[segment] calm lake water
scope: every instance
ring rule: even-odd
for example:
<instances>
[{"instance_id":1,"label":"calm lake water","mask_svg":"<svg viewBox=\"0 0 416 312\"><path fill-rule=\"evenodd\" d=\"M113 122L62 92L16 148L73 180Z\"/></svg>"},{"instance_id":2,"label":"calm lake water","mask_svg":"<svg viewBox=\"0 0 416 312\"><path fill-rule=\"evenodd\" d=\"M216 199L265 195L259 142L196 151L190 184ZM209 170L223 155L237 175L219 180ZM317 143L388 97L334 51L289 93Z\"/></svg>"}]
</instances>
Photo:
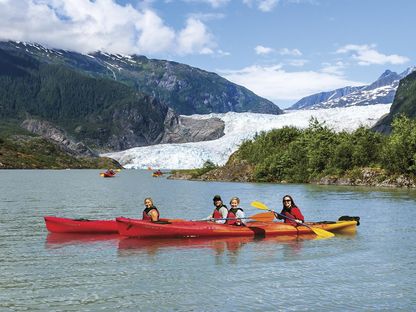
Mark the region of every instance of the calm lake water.
<instances>
[{"instance_id":1,"label":"calm lake water","mask_svg":"<svg viewBox=\"0 0 416 312\"><path fill-rule=\"evenodd\" d=\"M102 179L97 170L0 170L0 311L309 311L415 311L416 297L416 226L416 192L411 190L238 183L177 181L151 177L151 171L125 170L112 179ZM227 204L231 196L240 196L247 215L263 212L248 205L252 200L260 200L275 209L280 209L282 195L291 194L307 219L311 221L334 220L343 215L361 216L361 223L355 236L318 240L292 237L257 240L247 239L187 239L146 241L137 239L120 239L115 235L67 237L48 234L43 221L43 215L97 219L109 219L117 216L140 217L145 197L152 196L163 217L196 219L207 216L212 210L212 197L219 193Z\"/></svg>"}]
</instances>

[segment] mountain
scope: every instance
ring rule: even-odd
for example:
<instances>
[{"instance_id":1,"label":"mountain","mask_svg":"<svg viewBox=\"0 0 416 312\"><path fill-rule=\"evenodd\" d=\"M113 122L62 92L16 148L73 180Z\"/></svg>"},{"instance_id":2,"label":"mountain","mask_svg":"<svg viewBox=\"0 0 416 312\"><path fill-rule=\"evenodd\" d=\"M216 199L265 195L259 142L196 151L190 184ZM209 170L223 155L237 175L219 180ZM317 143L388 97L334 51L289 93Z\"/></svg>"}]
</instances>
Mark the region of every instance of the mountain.
<instances>
[{"instance_id":1,"label":"mountain","mask_svg":"<svg viewBox=\"0 0 416 312\"><path fill-rule=\"evenodd\" d=\"M88 146L97 151L111 151L178 140L186 142L187 138L176 138L182 128L192 138L199 140L217 138L223 134L224 124L216 122L214 127L209 127L203 135L195 136L189 122L182 126L182 119L175 114L173 110L153 97L137 91L125 84L102 76L95 77L57 62L44 62L27 51L0 49L0 121L19 125L27 130L58 143L66 149L70 149L74 153L88 156L92 153Z\"/></svg>"},{"instance_id":2,"label":"mountain","mask_svg":"<svg viewBox=\"0 0 416 312\"><path fill-rule=\"evenodd\" d=\"M134 55L130 56L122 55L114 55L101 52L85 55L70 51L51 49L35 44L8 42L0 42L0 49L7 51L11 54L22 53L35 58L39 63L60 65L93 77L110 79L121 83L135 90L153 97L160 103L173 109L176 113L184 115L233 112L249 112L275 114L281 114L282 110L271 102L256 95L248 89L230 82L216 74L183 64L164 60L149 59L144 56Z\"/></svg>"},{"instance_id":3,"label":"mountain","mask_svg":"<svg viewBox=\"0 0 416 312\"><path fill-rule=\"evenodd\" d=\"M401 80L397 89L393 103L388 114L378 121L376 125L371 129L384 133L391 133L391 124L393 120L397 115L402 114L413 119L416 118L416 71L414 71Z\"/></svg>"},{"instance_id":4,"label":"mountain","mask_svg":"<svg viewBox=\"0 0 416 312\"><path fill-rule=\"evenodd\" d=\"M342 107L357 106L379 104L388 104L392 103L400 80L408 75L415 70L415 67L411 67L400 74L387 70L374 82L370 85L355 87L347 87L338 89L328 92L322 92L303 98L289 108L290 109L310 109L327 108Z\"/></svg>"},{"instance_id":5,"label":"mountain","mask_svg":"<svg viewBox=\"0 0 416 312\"><path fill-rule=\"evenodd\" d=\"M303 98L297 102L289 108L290 110L301 109L309 109L315 105L334 99L342 97L356 91L360 90L364 86L358 87L354 87L348 86L346 87L337 89L332 91L326 92L317 93Z\"/></svg>"}]
</instances>

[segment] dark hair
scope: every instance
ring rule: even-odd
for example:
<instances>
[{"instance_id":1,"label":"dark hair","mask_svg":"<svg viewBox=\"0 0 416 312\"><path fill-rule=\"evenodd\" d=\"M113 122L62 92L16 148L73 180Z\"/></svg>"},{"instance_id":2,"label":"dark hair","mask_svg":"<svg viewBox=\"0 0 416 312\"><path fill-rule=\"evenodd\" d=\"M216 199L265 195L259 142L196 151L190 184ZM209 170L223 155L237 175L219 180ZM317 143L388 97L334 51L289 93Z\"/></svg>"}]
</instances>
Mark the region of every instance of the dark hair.
<instances>
[{"instance_id":1,"label":"dark hair","mask_svg":"<svg viewBox=\"0 0 416 312\"><path fill-rule=\"evenodd\" d=\"M297 207L297 206L294 201L292 197L289 195L285 195L285 197L284 195L282 199L283 207L284 208L285 208L284 203L284 199L286 198L290 198L291 202L291 207Z\"/></svg>"},{"instance_id":2,"label":"dark hair","mask_svg":"<svg viewBox=\"0 0 416 312\"><path fill-rule=\"evenodd\" d=\"M222 201L221 197L219 196L221 195L215 195L213 198L214 203L216 201Z\"/></svg>"}]
</instances>

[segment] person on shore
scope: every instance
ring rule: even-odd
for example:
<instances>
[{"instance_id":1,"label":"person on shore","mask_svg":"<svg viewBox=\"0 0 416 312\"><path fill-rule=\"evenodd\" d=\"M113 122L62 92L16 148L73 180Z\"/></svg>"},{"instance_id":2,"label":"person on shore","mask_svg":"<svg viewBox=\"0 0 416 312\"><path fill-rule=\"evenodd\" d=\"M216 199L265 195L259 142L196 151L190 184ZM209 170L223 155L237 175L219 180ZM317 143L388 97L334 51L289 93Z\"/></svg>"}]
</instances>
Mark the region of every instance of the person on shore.
<instances>
[{"instance_id":1,"label":"person on shore","mask_svg":"<svg viewBox=\"0 0 416 312\"><path fill-rule=\"evenodd\" d=\"M152 198L148 197L144 199L145 210L144 208L143 212L143 216L142 219L154 222L158 222L159 221L159 217L160 215L158 209L154 206Z\"/></svg>"},{"instance_id":2,"label":"person on shore","mask_svg":"<svg viewBox=\"0 0 416 312\"><path fill-rule=\"evenodd\" d=\"M211 221L215 221L217 223L221 224L225 224L228 213L228 211L227 206L223 204L221 197L218 195L213 196L213 201L215 208L213 212L207 219Z\"/></svg>"},{"instance_id":3,"label":"person on shore","mask_svg":"<svg viewBox=\"0 0 416 312\"><path fill-rule=\"evenodd\" d=\"M239 207L240 201L241 200L237 197L232 197L230 201L230 205L231 207L228 212L226 223L226 224L238 226L245 226L245 215L243 209Z\"/></svg>"},{"instance_id":4,"label":"person on shore","mask_svg":"<svg viewBox=\"0 0 416 312\"><path fill-rule=\"evenodd\" d=\"M281 221L283 218L284 222L295 226L304 223L304 217L299 209L290 195L285 195L282 200L283 204L283 208L280 214L282 215L275 214L276 218L280 219Z\"/></svg>"}]
</instances>

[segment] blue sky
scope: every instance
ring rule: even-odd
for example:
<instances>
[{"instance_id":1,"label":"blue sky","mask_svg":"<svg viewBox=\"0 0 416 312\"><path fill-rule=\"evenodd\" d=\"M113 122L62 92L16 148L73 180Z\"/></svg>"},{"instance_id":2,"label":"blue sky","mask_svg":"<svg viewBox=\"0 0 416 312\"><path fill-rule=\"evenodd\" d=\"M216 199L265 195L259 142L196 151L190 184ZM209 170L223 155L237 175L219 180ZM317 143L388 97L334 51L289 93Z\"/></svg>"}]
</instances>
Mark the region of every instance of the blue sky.
<instances>
[{"instance_id":1,"label":"blue sky","mask_svg":"<svg viewBox=\"0 0 416 312\"><path fill-rule=\"evenodd\" d=\"M35 42L51 47L67 49L86 53L98 50L123 54L142 54L150 58L167 59L183 63L216 73L251 90L275 103L282 108L288 107L304 96L349 85L358 85L371 83L387 69L400 72L416 64L416 43L413 32L416 1L412 0L178 0L129 1L124 0L0 0L0 39Z\"/></svg>"}]
</instances>

